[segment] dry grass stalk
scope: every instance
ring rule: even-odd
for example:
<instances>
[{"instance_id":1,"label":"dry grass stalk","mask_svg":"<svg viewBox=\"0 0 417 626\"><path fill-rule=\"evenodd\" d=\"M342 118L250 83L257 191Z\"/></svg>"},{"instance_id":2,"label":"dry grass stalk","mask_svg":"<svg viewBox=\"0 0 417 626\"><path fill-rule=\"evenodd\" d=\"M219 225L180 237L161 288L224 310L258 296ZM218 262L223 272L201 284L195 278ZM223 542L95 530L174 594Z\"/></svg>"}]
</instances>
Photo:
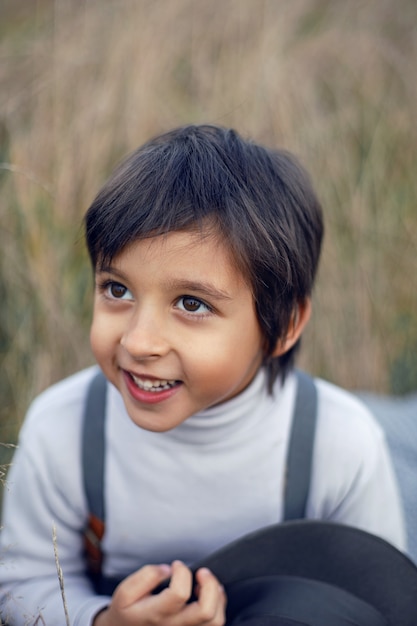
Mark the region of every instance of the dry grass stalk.
<instances>
[{"instance_id":1,"label":"dry grass stalk","mask_svg":"<svg viewBox=\"0 0 417 626\"><path fill-rule=\"evenodd\" d=\"M65 594L64 579L63 573L59 562L58 547L57 542L56 527L54 523L53 525L52 536L54 551L55 560L60 588L63 605L65 617L66 626L70 626L70 622Z\"/></svg>"}]
</instances>

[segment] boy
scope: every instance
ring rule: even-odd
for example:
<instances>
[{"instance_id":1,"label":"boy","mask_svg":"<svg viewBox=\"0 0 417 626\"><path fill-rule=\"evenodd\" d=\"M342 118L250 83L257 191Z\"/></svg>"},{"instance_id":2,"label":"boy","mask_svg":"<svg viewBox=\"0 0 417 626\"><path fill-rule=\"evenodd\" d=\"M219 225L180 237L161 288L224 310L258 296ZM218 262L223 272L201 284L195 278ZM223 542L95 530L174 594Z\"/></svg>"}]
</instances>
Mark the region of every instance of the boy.
<instances>
[{"instance_id":1,"label":"boy","mask_svg":"<svg viewBox=\"0 0 417 626\"><path fill-rule=\"evenodd\" d=\"M96 282L91 338L93 352L109 383L107 390L105 486L106 530L103 542L104 573L122 580L112 597L96 594L87 577L81 539L88 515L80 459L82 417L88 386L97 369L86 369L46 391L33 403L24 426L6 492L1 569L3 617L14 625L26 624L41 614L47 626L63 623L63 612L50 533L55 523L69 616L74 626L223 625L226 597L217 579L205 568L197 572L196 600L187 604L193 589L188 565L243 534L283 519L285 461L296 387L294 356L311 311L311 296L323 231L321 209L306 174L292 156L245 141L234 131L211 126L190 126L156 137L128 158L101 190L86 214L86 236ZM306 517L346 523L375 533L404 549L404 532L398 494L382 433L361 404L341 390L318 379L318 420ZM171 586L157 596L149 592L169 575Z\"/></svg>"}]
</instances>

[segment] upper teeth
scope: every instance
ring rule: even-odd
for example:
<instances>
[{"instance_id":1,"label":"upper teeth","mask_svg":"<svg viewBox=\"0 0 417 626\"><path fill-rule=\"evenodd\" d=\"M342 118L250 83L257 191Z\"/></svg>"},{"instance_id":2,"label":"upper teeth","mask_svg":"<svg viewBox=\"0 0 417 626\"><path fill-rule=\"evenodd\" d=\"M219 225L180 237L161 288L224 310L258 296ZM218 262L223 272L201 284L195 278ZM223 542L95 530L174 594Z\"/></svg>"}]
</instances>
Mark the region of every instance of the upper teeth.
<instances>
[{"instance_id":1,"label":"upper teeth","mask_svg":"<svg viewBox=\"0 0 417 626\"><path fill-rule=\"evenodd\" d=\"M144 380L139 378L132 374L132 377L136 385L140 388L149 391L159 391L163 390L168 389L174 385L176 381L174 380L152 380L146 379Z\"/></svg>"}]
</instances>

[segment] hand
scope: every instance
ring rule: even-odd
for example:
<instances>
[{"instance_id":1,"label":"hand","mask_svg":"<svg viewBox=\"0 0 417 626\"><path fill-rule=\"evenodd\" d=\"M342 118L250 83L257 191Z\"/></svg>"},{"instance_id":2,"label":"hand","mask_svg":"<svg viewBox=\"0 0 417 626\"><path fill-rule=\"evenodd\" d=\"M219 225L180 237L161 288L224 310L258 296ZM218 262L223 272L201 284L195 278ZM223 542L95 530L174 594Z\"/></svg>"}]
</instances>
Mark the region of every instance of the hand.
<instances>
[{"instance_id":1,"label":"hand","mask_svg":"<svg viewBox=\"0 0 417 626\"><path fill-rule=\"evenodd\" d=\"M208 569L202 568L196 572L197 586L196 590L197 600L187 604L191 596L193 583L192 574L189 568L179 561L173 561L172 566L164 565L149 565L145 566L122 581L114 592L111 603L107 609L98 614L94 621L92 626L225 626L225 615L226 599L224 591L217 579ZM171 577L170 585L158 594L152 595L152 590L170 575Z\"/></svg>"}]
</instances>

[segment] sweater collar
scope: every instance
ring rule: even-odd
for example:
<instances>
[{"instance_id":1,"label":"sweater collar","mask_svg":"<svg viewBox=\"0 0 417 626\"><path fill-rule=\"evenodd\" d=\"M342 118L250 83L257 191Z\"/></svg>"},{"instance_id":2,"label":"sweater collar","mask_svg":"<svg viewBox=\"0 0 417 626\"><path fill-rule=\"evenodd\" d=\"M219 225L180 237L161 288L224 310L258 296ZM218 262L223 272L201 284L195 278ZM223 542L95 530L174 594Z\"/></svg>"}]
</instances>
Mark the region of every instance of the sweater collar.
<instances>
[{"instance_id":1,"label":"sweater collar","mask_svg":"<svg viewBox=\"0 0 417 626\"><path fill-rule=\"evenodd\" d=\"M198 445L214 444L218 442L226 442L232 437L244 437L258 423L273 404L277 405L277 398L281 402L282 398L280 381L276 381L274 387L274 396L267 393L267 374L264 368L260 368L251 383L240 393L232 399L209 408L191 416L174 429L161 433L155 433L141 429L137 433L141 432L143 436L161 439L175 440L179 443ZM126 413L122 397L116 389L112 388L110 402L115 407L118 414L124 414L126 418L126 426L130 431L133 425L137 430ZM133 430L130 435L135 437Z\"/></svg>"},{"instance_id":2,"label":"sweater collar","mask_svg":"<svg viewBox=\"0 0 417 626\"><path fill-rule=\"evenodd\" d=\"M166 436L182 440L188 443L199 444L208 444L226 440L240 432L243 434L247 429L252 427L265 412L267 406L272 403L272 398L267 391L267 378L265 369L261 367L253 380L243 391L233 398L193 415L173 430L167 431ZM278 385L274 392L279 392Z\"/></svg>"}]
</instances>

